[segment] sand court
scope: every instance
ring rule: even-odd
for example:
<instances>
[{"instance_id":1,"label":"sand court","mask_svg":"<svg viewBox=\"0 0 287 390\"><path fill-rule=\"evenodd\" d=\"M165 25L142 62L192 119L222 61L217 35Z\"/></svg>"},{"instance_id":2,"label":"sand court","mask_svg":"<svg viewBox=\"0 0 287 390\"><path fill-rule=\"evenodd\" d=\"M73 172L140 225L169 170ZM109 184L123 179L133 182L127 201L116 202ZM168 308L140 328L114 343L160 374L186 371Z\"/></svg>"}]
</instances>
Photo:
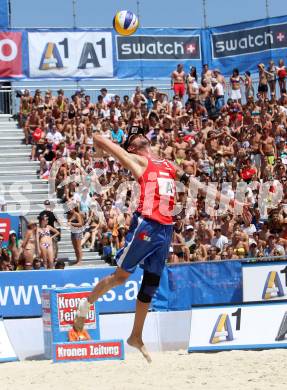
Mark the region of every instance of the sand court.
<instances>
[{"instance_id":1,"label":"sand court","mask_svg":"<svg viewBox=\"0 0 287 390\"><path fill-rule=\"evenodd\" d=\"M104 361L88 363L83 362L54 364L49 361L28 361L0 364L1 390L32 390L36 389L47 390L95 390L137 390L150 389L154 390L183 389L196 390L201 389L212 390L233 389L238 390L287 389L286 365L287 351L283 349L275 350L253 351L235 351L215 353L200 353L189 354L185 351L161 352L152 353L153 364L147 364L139 353L127 353L125 361Z\"/></svg>"}]
</instances>

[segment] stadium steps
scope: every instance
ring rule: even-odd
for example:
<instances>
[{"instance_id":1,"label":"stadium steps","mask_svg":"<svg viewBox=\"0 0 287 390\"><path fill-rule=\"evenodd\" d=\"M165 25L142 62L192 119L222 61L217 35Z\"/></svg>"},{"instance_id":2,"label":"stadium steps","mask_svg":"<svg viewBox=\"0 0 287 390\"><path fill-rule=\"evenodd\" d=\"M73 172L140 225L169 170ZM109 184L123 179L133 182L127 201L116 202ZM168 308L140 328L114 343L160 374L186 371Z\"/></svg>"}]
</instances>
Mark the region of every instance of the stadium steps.
<instances>
[{"instance_id":1,"label":"stadium steps","mask_svg":"<svg viewBox=\"0 0 287 390\"><path fill-rule=\"evenodd\" d=\"M24 216L28 220L35 219L44 208L43 202L48 198L48 181L39 178L39 161L30 161L31 145L24 145L24 135L22 130L18 128L16 122L12 120L10 115L0 115L0 194L3 195L6 203L6 211L12 215L19 215ZM63 259L67 265L73 265L76 259L70 237L70 231L61 229L61 240L59 243L58 259ZM97 252L91 252L87 249L83 249L83 265L88 267L97 266L104 266L105 263ZM61 207L55 206L58 214L63 215L63 211Z\"/></svg>"}]
</instances>

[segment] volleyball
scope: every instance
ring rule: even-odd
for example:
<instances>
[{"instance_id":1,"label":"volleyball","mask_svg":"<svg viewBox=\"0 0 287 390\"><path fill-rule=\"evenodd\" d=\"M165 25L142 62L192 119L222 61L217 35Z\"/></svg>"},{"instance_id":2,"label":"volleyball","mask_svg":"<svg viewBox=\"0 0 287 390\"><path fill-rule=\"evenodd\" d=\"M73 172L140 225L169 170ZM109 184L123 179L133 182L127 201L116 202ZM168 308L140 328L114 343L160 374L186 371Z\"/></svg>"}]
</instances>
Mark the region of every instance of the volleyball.
<instances>
[{"instance_id":1,"label":"volleyball","mask_svg":"<svg viewBox=\"0 0 287 390\"><path fill-rule=\"evenodd\" d=\"M133 12L125 10L121 10L123 11L118 11L113 20L113 26L117 33L121 35L127 36L131 35L135 33L138 27L139 23L137 16Z\"/></svg>"}]
</instances>

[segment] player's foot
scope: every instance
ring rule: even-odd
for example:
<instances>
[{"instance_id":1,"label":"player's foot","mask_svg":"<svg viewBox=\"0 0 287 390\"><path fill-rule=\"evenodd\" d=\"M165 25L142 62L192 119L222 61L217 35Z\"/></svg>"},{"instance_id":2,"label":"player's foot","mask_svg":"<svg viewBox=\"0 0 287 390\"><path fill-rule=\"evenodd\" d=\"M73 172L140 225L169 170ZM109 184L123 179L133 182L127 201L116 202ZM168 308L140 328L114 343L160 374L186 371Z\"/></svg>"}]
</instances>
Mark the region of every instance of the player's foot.
<instances>
[{"instance_id":1,"label":"player's foot","mask_svg":"<svg viewBox=\"0 0 287 390\"><path fill-rule=\"evenodd\" d=\"M82 331L84 327L85 320L88 314L90 308L90 304L87 299L88 298L82 298L79 303L78 307L74 321L74 328L78 331Z\"/></svg>"},{"instance_id":2,"label":"player's foot","mask_svg":"<svg viewBox=\"0 0 287 390\"><path fill-rule=\"evenodd\" d=\"M138 349L142 354L147 361L149 363L153 362L142 340L136 337L131 335L127 340L127 343L131 346Z\"/></svg>"}]
</instances>

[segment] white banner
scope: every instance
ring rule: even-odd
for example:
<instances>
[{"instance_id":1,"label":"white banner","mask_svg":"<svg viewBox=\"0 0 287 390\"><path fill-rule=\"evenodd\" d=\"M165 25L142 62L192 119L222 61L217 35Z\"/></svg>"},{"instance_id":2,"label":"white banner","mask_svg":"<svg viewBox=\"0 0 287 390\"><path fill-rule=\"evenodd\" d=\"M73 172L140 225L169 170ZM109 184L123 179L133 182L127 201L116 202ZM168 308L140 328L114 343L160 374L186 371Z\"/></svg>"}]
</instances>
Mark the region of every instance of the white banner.
<instances>
[{"instance_id":1,"label":"white banner","mask_svg":"<svg viewBox=\"0 0 287 390\"><path fill-rule=\"evenodd\" d=\"M14 361L18 360L14 350L11 344L6 331L3 320L1 318L0 320L0 363L3 362Z\"/></svg>"},{"instance_id":2,"label":"white banner","mask_svg":"<svg viewBox=\"0 0 287 390\"><path fill-rule=\"evenodd\" d=\"M188 352L200 351L221 350L246 349L271 348L287 348L287 304L282 302L274 302L266 304L261 303L255 304L247 304L236 306L208 307L196 308L192 309L191 330Z\"/></svg>"},{"instance_id":3,"label":"white banner","mask_svg":"<svg viewBox=\"0 0 287 390\"><path fill-rule=\"evenodd\" d=\"M109 32L28 32L29 56L29 75L31 78L36 77L74 77L78 78L93 77L113 77L113 61L112 34Z\"/></svg>"},{"instance_id":4,"label":"white banner","mask_svg":"<svg viewBox=\"0 0 287 390\"><path fill-rule=\"evenodd\" d=\"M287 299L287 262L278 262L274 263L270 262L269 263L257 264L242 264L243 282L243 302L281 300Z\"/></svg>"}]
</instances>

